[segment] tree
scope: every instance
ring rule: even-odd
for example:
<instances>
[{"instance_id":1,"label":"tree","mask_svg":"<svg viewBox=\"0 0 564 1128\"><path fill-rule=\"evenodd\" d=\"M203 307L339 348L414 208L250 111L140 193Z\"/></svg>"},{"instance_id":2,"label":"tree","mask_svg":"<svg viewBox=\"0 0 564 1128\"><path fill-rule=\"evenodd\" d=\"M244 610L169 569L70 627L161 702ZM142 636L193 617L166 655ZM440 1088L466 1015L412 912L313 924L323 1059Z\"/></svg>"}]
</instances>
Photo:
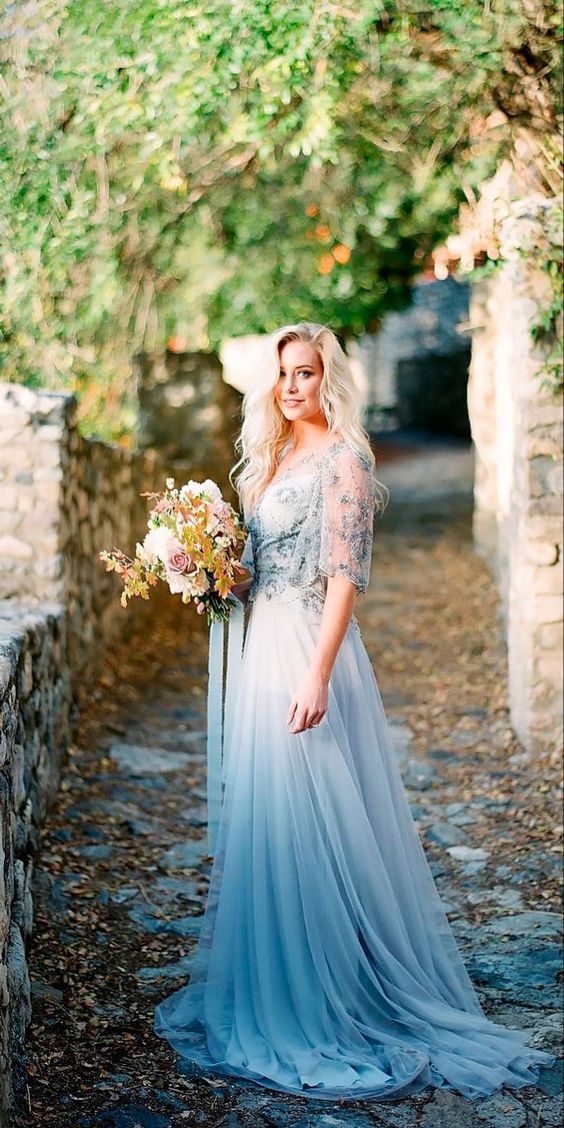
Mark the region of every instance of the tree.
<instances>
[{"instance_id":1,"label":"tree","mask_svg":"<svg viewBox=\"0 0 564 1128\"><path fill-rule=\"evenodd\" d=\"M135 416L130 357L137 348L162 345L182 317L189 322L191 342L216 345L224 334L266 329L298 315L326 320L345 333L359 332L407 299L410 281L433 246L448 230L461 199L472 193L520 129L538 137L540 160L549 175L558 120L558 10L555 3L431 0L425 4L359 0L354 5L331 0L180 0L122 0L101 5L93 0L37 0L5 10L0 26L4 54L0 197L2 260L1 360L3 377L78 389L84 429L115 437L131 432Z\"/></svg>"}]
</instances>

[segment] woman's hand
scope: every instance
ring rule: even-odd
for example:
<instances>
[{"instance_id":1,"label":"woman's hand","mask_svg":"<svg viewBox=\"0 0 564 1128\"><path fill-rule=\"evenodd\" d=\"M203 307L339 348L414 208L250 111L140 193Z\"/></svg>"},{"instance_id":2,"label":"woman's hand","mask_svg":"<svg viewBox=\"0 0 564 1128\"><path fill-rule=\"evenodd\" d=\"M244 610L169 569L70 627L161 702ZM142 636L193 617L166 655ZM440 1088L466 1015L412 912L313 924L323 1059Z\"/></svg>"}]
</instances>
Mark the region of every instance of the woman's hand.
<instances>
[{"instance_id":1,"label":"woman's hand","mask_svg":"<svg viewBox=\"0 0 564 1128\"><path fill-rule=\"evenodd\" d=\"M316 646L307 675L291 702L287 720L293 726L287 731L297 733L319 723L327 712L329 683L336 656L350 622L356 596L356 585L347 577L340 574L328 578L326 595L321 624Z\"/></svg>"},{"instance_id":2,"label":"woman's hand","mask_svg":"<svg viewBox=\"0 0 564 1128\"><path fill-rule=\"evenodd\" d=\"M230 594L235 596L246 606L248 598L248 594L252 583L252 577L249 577L235 584L231 589Z\"/></svg>"},{"instance_id":3,"label":"woman's hand","mask_svg":"<svg viewBox=\"0 0 564 1128\"><path fill-rule=\"evenodd\" d=\"M288 714L287 723L293 725L288 731L293 734L301 732L318 724L326 714L328 703L328 680L317 674L311 672L306 677L293 697Z\"/></svg>"}]
</instances>

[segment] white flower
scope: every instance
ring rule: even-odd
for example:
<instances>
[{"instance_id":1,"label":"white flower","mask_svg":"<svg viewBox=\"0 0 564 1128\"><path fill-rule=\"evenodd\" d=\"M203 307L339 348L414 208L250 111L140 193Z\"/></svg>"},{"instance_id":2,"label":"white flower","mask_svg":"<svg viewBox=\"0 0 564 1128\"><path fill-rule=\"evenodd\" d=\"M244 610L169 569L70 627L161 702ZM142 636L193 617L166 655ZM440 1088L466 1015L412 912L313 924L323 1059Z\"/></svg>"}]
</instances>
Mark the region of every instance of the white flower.
<instances>
[{"instance_id":1,"label":"white flower","mask_svg":"<svg viewBox=\"0 0 564 1128\"><path fill-rule=\"evenodd\" d=\"M222 497L221 491L215 482L210 479L206 479L202 484L202 492L207 496L210 501L219 501Z\"/></svg>"},{"instance_id":2,"label":"white flower","mask_svg":"<svg viewBox=\"0 0 564 1128\"><path fill-rule=\"evenodd\" d=\"M164 526L160 526L150 530L146 535L142 547L145 561L151 565L159 561L165 564L171 551L179 546L172 530Z\"/></svg>"},{"instance_id":3,"label":"white flower","mask_svg":"<svg viewBox=\"0 0 564 1128\"><path fill-rule=\"evenodd\" d=\"M175 572L166 567L165 572L170 591L173 594L179 593L183 595L194 596L198 596L204 594L209 588L209 581L204 571L199 570L195 570L189 573Z\"/></svg>"},{"instance_id":4,"label":"white flower","mask_svg":"<svg viewBox=\"0 0 564 1128\"><path fill-rule=\"evenodd\" d=\"M172 490L174 486L175 479L171 477L170 477L168 478L167 478L165 483L166 487L168 490Z\"/></svg>"},{"instance_id":5,"label":"white flower","mask_svg":"<svg viewBox=\"0 0 564 1128\"><path fill-rule=\"evenodd\" d=\"M180 497L184 498L188 496L197 496L202 492L203 484L194 480L190 480L180 488Z\"/></svg>"},{"instance_id":6,"label":"white flower","mask_svg":"<svg viewBox=\"0 0 564 1128\"><path fill-rule=\"evenodd\" d=\"M192 595L193 593L193 582L190 576L181 573L173 572L166 570L166 578L171 593L174 594L178 593Z\"/></svg>"}]
</instances>

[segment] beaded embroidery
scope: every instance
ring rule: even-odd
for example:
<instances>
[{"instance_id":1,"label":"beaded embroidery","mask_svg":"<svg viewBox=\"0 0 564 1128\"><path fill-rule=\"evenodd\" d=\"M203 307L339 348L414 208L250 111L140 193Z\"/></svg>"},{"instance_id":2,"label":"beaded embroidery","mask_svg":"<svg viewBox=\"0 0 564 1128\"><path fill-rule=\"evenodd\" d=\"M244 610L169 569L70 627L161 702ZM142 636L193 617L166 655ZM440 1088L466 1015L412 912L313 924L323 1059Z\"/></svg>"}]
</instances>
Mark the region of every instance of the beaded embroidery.
<instances>
[{"instance_id":1,"label":"beaded embroidery","mask_svg":"<svg viewBox=\"0 0 564 1128\"><path fill-rule=\"evenodd\" d=\"M247 524L249 532L241 560L253 577L247 600L249 604L260 594L283 603L297 603L304 612L319 618L322 612L326 594L328 577L340 573L347 576L361 593L367 589L370 571L376 487L374 467L365 453L354 450L342 439L319 452L313 452L298 462L282 470L266 488ZM354 614L350 623L359 629Z\"/></svg>"}]
</instances>

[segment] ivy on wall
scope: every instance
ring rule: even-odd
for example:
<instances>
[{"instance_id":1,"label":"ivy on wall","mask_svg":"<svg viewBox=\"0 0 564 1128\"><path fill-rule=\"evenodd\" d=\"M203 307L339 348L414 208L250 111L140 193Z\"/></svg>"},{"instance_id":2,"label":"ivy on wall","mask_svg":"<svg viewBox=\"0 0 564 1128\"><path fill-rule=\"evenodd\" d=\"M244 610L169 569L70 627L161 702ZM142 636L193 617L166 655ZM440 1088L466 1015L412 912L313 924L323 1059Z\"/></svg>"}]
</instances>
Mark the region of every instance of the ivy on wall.
<instances>
[{"instance_id":1,"label":"ivy on wall","mask_svg":"<svg viewBox=\"0 0 564 1128\"><path fill-rule=\"evenodd\" d=\"M471 254L476 256L477 264L463 272L472 283L484 281L499 273L508 262L516 258L523 264L525 282L535 310L530 322L530 336L537 349L538 366L537 373L540 386L558 396L564 388L563 312L564 294L564 210L561 197L545 198L537 193L534 197L518 198L510 202L496 198L497 208L476 208L475 232L470 230Z\"/></svg>"},{"instance_id":2,"label":"ivy on wall","mask_svg":"<svg viewBox=\"0 0 564 1128\"><path fill-rule=\"evenodd\" d=\"M539 344L544 355L538 372L542 385L559 395L564 386L563 320L564 298L564 264L563 260L564 238L564 209L560 199L556 199L545 211L543 223L539 231L540 236L523 243L520 248L520 255L547 276L549 298L540 302L530 327L530 331L534 342Z\"/></svg>"}]
</instances>

